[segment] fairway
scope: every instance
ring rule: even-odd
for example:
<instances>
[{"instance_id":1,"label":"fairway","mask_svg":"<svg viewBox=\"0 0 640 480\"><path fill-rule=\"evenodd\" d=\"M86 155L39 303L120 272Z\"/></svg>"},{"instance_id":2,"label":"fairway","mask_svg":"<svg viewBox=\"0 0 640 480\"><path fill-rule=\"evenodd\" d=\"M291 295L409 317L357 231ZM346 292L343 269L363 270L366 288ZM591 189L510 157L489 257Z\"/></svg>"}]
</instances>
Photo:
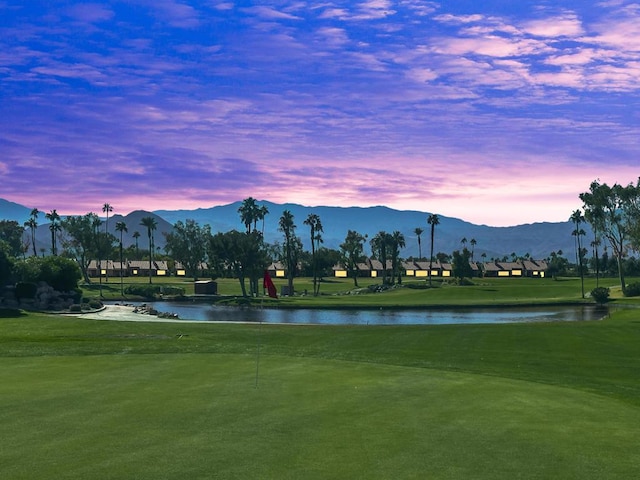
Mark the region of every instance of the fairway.
<instances>
[{"instance_id":1,"label":"fairway","mask_svg":"<svg viewBox=\"0 0 640 480\"><path fill-rule=\"evenodd\" d=\"M475 374L445 372L432 369L263 354L261 358L258 385L256 389L256 358L251 355L225 354L130 354L66 357L3 358L0 373L0 420L5 434L0 459L2 478L17 479L52 478L60 479L263 478L285 479L370 478L553 478L572 479L633 478L640 470L640 409L614 399L567 388Z\"/></svg>"}]
</instances>

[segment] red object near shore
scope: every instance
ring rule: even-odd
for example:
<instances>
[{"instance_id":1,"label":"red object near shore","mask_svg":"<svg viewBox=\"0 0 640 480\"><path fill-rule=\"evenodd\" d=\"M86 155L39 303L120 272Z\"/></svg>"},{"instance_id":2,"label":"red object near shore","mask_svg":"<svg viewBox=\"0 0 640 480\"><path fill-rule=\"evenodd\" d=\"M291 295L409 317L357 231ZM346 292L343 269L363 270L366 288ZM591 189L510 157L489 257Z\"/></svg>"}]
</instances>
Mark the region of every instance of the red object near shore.
<instances>
[{"instance_id":1,"label":"red object near shore","mask_svg":"<svg viewBox=\"0 0 640 480\"><path fill-rule=\"evenodd\" d=\"M274 284L268 271L266 270L265 270L263 282L263 288L267 289L268 295L269 297L274 298L278 298L277 294L277 290Z\"/></svg>"}]
</instances>

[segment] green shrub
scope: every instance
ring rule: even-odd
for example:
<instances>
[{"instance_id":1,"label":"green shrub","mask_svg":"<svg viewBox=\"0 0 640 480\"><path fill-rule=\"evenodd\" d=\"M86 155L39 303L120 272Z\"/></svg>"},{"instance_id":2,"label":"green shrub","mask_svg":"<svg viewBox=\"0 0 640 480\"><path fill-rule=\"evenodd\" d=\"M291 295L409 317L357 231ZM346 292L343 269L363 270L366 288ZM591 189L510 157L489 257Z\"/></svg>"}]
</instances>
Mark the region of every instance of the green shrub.
<instances>
[{"instance_id":1,"label":"green shrub","mask_svg":"<svg viewBox=\"0 0 640 480\"><path fill-rule=\"evenodd\" d=\"M633 283L626 286L623 292L625 297L633 297L640 296L640 282L635 282L637 283Z\"/></svg>"},{"instance_id":2,"label":"green shrub","mask_svg":"<svg viewBox=\"0 0 640 480\"><path fill-rule=\"evenodd\" d=\"M591 291L591 297L599 304L603 304L608 302L609 300L609 296L610 292L609 288L603 287L599 287L594 289Z\"/></svg>"},{"instance_id":3,"label":"green shrub","mask_svg":"<svg viewBox=\"0 0 640 480\"><path fill-rule=\"evenodd\" d=\"M37 285L32 282L18 282L15 287L15 295L17 300L26 299L34 299L37 291Z\"/></svg>"},{"instance_id":4,"label":"green shrub","mask_svg":"<svg viewBox=\"0 0 640 480\"><path fill-rule=\"evenodd\" d=\"M73 304L69 307L69 311L75 313L80 313L82 310L82 305L78 304Z\"/></svg>"},{"instance_id":5,"label":"green shrub","mask_svg":"<svg viewBox=\"0 0 640 480\"><path fill-rule=\"evenodd\" d=\"M125 294L139 296L148 299L154 299L158 294L167 295L184 295L185 291L184 288L171 286L149 285L130 285L125 288Z\"/></svg>"},{"instance_id":6,"label":"green shrub","mask_svg":"<svg viewBox=\"0 0 640 480\"><path fill-rule=\"evenodd\" d=\"M139 296L148 299L153 299L158 292L159 294L159 286L149 285L130 285L125 288L125 294Z\"/></svg>"},{"instance_id":7,"label":"green shrub","mask_svg":"<svg viewBox=\"0 0 640 480\"><path fill-rule=\"evenodd\" d=\"M82 303L82 297L83 293L81 288L77 287L76 288L72 290L72 294L74 302L75 303Z\"/></svg>"},{"instance_id":8,"label":"green shrub","mask_svg":"<svg viewBox=\"0 0 640 480\"><path fill-rule=\"evenodd\" d=\"M185 291L185 289L181 287L169 286L161 286L160 289L159 293L166 295L184 295Z\"/></svg>"},{"instance_id":9,"label":"green shrub","mask_svg":"<svg viewBox=\"0 0 640 480\"><path fill-rule=\"evenodd\" d=\"M16 318L26 315L20 309L14 308L0 308L0 318Z\"/></svg>"},{"instance_id":10,"label":"green shrub","mask_svg":"<svg viewBox=\"0 0 640 480\"><path fill-rule=\"evenodd\" d=\"M91 300L89 303L89 308L92 309L99 309L103 307L103 303L97 300Z\"/></svg>"},{"instance_id":11,"label":"green shrub","mask_svg":"<svg viewBox=\"0 0 640 480\"><path fill-rule=\"evenodd\" d=\"M15 266L15 272L19 281L24 282L35 283L42 281L46 283L58 291L71 291L77 289L77 283L82 277L80 269L75 261L67 258L56 256L50 256L46 257L30 257L26 260L17 262Z\"/></svg>"}]
</instances>

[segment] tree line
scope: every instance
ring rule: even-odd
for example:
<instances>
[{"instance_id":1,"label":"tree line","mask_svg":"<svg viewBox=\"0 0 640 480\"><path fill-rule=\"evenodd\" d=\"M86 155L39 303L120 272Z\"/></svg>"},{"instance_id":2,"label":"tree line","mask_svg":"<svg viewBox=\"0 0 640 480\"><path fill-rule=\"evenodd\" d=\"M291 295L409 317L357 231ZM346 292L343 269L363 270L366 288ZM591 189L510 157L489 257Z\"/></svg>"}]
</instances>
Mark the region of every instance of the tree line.
<instances>
[{"instance_id":1,"label":"tree line","mask_svg":"<svg viewBox=\"0 0 640 480\"><path fill-rule=\"evenodd\" d=\"M96 213L61 218L55 209L45 214L51 234L51 254L76 260L85 282L91 282L88 272L90 261L116 258L141 259L149 262L149 282L152 283L151 266L158 257L180 262L190 276L197 280L204 264L210 277L233 276L238 278L244 295L257 295L265 269L271 262L280 261L284 266L287 277L287 292L294 292L294 277L299 274L313 277L313 295L319 295L322 277L330 274L333 265L341 264L358 287L358 265L366 260L365 250L368 241L372 257L382 263L383 283L392 284L402 281L400 251L407 244L403 233L380 231L371 238L350 229L337 251L322 246L323 225L319 215L311 213L303 222L309 236L311 252L304 251L295 218L289 210L284 211L278 221L278 229L282 234L282 242L264 243L264 222L270 210L248 196L238 209L239 219L244 229L213 234L209 225L200 225L193 220L178 221L165 239L165 255L158 252L155 243L156 220L152 217L144 217L138 226L147 234L146 250L139 247L140 232L134 231L135 246L123 247L123 234L129 231L125 222L116 222L115 236L109 232L108 223L113 207L107 202L101 207L106 216L104 223ZM579 195L584 205L572 213L570 219L574 225L573 235L576 243L575 269L582 279L591 270L598 277L617 271L622 289L626 290L625 275L640 274L640 263L628 254L640 248L640 177L635 184L610 186L597 180L591 183L589 190ZM0 279L8 279L14 260L26 256L30 248L36 258L35 237L40 211L33 209L29 218L22 226L13 221L0 221ZM455 279L471 276L469 262L473 262L475 239L470 240L471 250L466 248L467 238L461 240L462 248L449 255L441 252L434 255L434 243L439 216L431 213L426 220L430 235L429 269L435 260L451 262ZM569 262L560 252L552 252L547 259L551 276L567 273ZM590 223L594 235L591 240L585 239L584 223ZM414 229L416 233L421 260L423 228ZM592 257L587 259L589 251L587 245L591 246Z\"/></svg>"},{"instance_id":2,"label":"tree line","mask_svg":"<svg viewBox=\"0 0 640 480\"><path fill-rule=\"evenodd\" d=\"M624 262L632 251L640 251L640 176L635 184L631 183L623 185L616 183L610 186L595 179L590 185L589 190L580 194L579 198L583 203L583 212L577 210L572 214L571 219L575 226L573 234L576 238L577 246L577 262L582 280L584 276L583 265L587 250L580 241L585 234L580 225L586 221L591 225L594 235L591 244L593 249L596 267L596 278L600 276L599 266L600 251L603 241L610 247L612 255L616 262L619 281L623 293L627 294L627 285L625 279L625 267Z\"/></svg>"}]
</instances>

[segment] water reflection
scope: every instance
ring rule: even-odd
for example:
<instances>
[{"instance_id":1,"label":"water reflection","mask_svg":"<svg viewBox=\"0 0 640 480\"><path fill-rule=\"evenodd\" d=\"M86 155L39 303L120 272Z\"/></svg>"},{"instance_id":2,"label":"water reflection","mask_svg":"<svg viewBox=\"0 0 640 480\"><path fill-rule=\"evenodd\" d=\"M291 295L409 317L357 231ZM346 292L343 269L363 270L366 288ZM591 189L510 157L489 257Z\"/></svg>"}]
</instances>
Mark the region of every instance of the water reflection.
<instances>
[{"instance_id":1,"label":"water reflection","mask_svg":"<svg viewBox=\"0 0 640 480\"><path fill-rule=\"evenodd\" d=\"M175 313L183 320L230 322L257 322L288 324L364 325L425 325L448 324L480 324L571 321L587 321L600 319L607 314L607 310L596 306L570 306L511 308L456 309L446 310L337 310L297 309L271 309L227 307L198 303L151 302L146 304L161 312Z\"/></svg>"}]
</instances>

